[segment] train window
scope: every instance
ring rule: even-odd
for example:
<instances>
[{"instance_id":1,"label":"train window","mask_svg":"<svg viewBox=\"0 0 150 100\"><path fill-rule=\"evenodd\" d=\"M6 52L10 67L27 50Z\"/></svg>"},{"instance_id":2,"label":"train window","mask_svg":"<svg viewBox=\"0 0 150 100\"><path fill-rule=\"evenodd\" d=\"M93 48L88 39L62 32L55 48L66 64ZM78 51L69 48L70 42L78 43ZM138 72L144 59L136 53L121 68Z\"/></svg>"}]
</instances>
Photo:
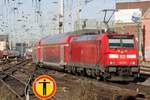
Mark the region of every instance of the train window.
<instances>
[{"instance_id":1,"label":"train window","mask_svg":"<svg viewBox=\"0 0 150 100\"><path fill-rule=\"evenodd\" d=\"M122 39L123 48L124 47L133 48L134 46L134 39Z\"/></svg>"},{"instance_id":2,"label":"train window","mask_svg":"<svg viewBox=\"0 0 150 100\"><path fill-rule=\"evenodd\" d=\"M120 39L109 39L109 43L120 43Z\"/></svg>"},{"instance_id":3,"label":"train window","mask_svg":"<svg viewBox=\"0 0 150 100\"><path fill-rule=\"evenodd\" d=\"M109 47L112 48L116 48L120 47L120 42L121 44L120 39L109 39Z\"/></svg>"},{"instance_id":4,"label":"train window","mask_svg":"<svg viewBox=\"0 0 150 100\"><path fill-rule=\"evenodd\" d=\"M109 41L109 47L112 48L134 48L134 38L133 37L121 36L115 37L117 36L113 37L114 36L110 37L109 38L108 43Z\"/></svg>"}]
</instances>

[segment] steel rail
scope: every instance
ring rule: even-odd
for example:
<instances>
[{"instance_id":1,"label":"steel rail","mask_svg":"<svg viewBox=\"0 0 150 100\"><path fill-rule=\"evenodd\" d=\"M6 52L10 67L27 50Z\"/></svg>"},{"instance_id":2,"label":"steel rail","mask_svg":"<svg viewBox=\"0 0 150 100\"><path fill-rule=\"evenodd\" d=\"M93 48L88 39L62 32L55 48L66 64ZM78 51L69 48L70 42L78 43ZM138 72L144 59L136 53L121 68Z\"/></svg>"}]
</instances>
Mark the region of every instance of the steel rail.
<instances>
[{"instance_id":1,"label":"steel rail","mask_svg":"<svg viewBox=\"0 0 150 100\"><path fill-rule=\"evenodd\" d=\"M1 74L3 74L4 77L1 77L0 81L2 82L9 90L11 90L12 93L14 93L20 100L25 100L23 99L22 95L19 95L20 91L18 91L18 93L17 93L17 90L16 91L13 89L13 87L16 88L14 87L15 86L14 83L12 82L13 84L10 85L10 84L8 84L10 79L19 84L18 85L20 85L20 88L23 88L23 87L21 87L21 86L25 86L27 84L21 81L22 81L11 75L9 75L2 72L0 72ZM7 79L8 79L8 80ZM19 82L19 83L18 82Z\"/></svg>"},{"instance_id":2,"label":"steel rail","mask_svg":"<svg viewBox=\"0 0 150 100\"><path fill-rule=\"evenodd\" d=\"M30 91L32 83L31 85L31 83L35 73L37 69L36 66L34 70L32 73L31 73L25 88L24 91L25 96L26 100L30 100Z\"/></svg>"},{"instance_id":3,"label":"steel rail","mask_svg":"<svg viewBox=\"0 0 150 100\"><path fill-rule=\"evenodd\" d=\"M25 94L29 92L27 92L25 93L24 91L22 95L19 95L19 91L17 94L17 90L14 90L15 88L15 86L13 90L13 87L12 86L14 85L10 84L9 85L9 81L7 84L7 78L14 79L11 81L17 82L20 86L21 84L20 88L23 88L20 90L25 90L23 89L28 90L29 90L29 84L31 83L33 75L34 75L34 70L33 72L30 76L27 83L24 82L14 76L13 77L13 73L16 71L19 71L18 68L23 68L20 66L24 66L29 62L27 60L23 60L19 62L19 63L11 65L11 66L1 71L0 72L1 78L0 76L0 80L7 88L8 86L8 89L12 91L12 93L16 95L20 100L24 100L26 98L27 94Z\"/></svg>"}]
</instances>

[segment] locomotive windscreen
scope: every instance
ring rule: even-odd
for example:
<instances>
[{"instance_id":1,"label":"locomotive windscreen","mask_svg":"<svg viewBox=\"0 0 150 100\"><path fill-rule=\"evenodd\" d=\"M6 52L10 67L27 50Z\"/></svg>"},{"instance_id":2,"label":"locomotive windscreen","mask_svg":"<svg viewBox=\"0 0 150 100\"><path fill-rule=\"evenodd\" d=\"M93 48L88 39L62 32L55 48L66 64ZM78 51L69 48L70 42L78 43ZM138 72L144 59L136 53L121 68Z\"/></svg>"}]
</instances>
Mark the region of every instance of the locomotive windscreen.
<instances>
[{"instance_id":1,"label":"locomotive windscreen","mask_svg":"<svg viewBox=\"0 0 150 100\"><path fill-rule=\"evenodd\" d=\"M127 36L108 36L109 40L108 39L109 44L109 48L134 48L134 36L133 35L129 35Z\"/></svg>"}]
</instances>

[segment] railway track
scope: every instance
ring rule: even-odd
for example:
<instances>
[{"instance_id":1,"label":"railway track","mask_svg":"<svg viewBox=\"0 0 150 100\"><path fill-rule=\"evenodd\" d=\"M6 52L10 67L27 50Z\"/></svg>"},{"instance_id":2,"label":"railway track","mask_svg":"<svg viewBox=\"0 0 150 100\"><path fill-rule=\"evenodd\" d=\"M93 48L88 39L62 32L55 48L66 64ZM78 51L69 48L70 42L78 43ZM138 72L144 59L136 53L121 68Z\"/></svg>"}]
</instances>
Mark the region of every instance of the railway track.
<instances>
[{"instance_id":1,"label":"railway track","mask_svg":"<svg viewBox=\"0 0 150 100\"><path fill-rule=\"evenodd\" d=\"M149 100L150 98L150 87L148 86L146 86L134 83L125 83L127 84L119 83L114 83L110 82L98 81L94 79L88 78L90 77L77 76L67 73L65 73L51 69L42 69L42 68L38 70L38 73L41 74L46 74L52 76L56 79L56 83L58 80L58 82L62 80L62 81L66 81L66 84L71 83L69 84L74 84L74 81L82 80L86 80L88 82L92 83L95 88L96 89L100 88L99 90L107 89L105 90L114 93L112 98L123 98L125 99L114 99L117 100L126 100L125 98L134 98L133 100L137 99L144 100ZM68 77L63 77L66 75ZM72 78L72 77L76 77L77 78ZM57 96L54 97L58 98ZM99 92L96 90L95 90L95 91Z\"/></svg>"},{"instance_id":2,"label":"railway track","mask_svg":"<svg viewBox=\"0 0 150 100\"><path fill-rule=\"evenodd\" d=\"M125 83L127 84L120 83L122 84L118 83L120 84L116 83L108 82L103 82L105 83L113 86L120 87L122 89L130 90L131 91L136 94L137 98L143 98L141 99L148 98L149 98L148 100L150 99L150 90L150 86L147 86L136 83Z\"/></svg>"},{"instance_id":3,"label":"railway track","mask_svg":"<svg viewBox=\"0 0 150 100\"><path fill-rule=\"evenodd\" d=\"M115 100L127 100L127 98L131 99L132 97L132 100L150 100L150 86L146 86L139 84L131 82L133 83L125 83L127 84L119 83L114 83L110 82L98 81L95 79L94 79L87 77L80 76L76 75L76 76L69 73L66 73L51 69L47 69L39 68L36 73L37 77L39 75L45 74L50 75L55 78L58 85L60 81L66 82L67 85L69 83L71 85L75 83L73 82L78 80L78 79L82 81L82 80L86 80L87 84L89 81L91 85L92 82L92 86L93 85L95 89L94 91L97 91L97 92L100 93L101 88L102 90L103 92L105 88L108 94L110 91L113 93L110 97L113 97L110 100L113 98ZM58 100L60 99L58 95L62 93L59 92L59 90L57 90L59 94L55 94L57 95L53 97L54 100ZM98 90L98 87L99 89L100 87L99 92L96 90ZM65 78L64 76L66 75L67 77ZM75 79L71 77L76 77ZM108 95L106 94L105 94L106 96ZM88 90L88 87L87 88Z\"/></svg>"},{"instance_id":4,"label":"railway track","mask_svg":"<svg viewBox=\"0 0 150 100\"><path fill-rule=\"evenodd\" d=\"M37 100L37 99L34 95L31 89L32 82L37 76L45 74L48 75L52 76L56 81L58 86L56 95L51 99L54 100L68 100L66 98L67 98L74 100L79 95L73 90L80 91L82 95L82 93L89 94L93 93L92 92L92 91L96 94L98 99L91 99L94 100L101 100L101 98L106 99L108 98L108 95L105 94L111 93L109 95L110 98L107 100L112 100L112 98L115 100L125 100L126 97L127 98L136 98L132 100L134 100L137 98L141 100L149 100L150 98L150 87L134 83L124 84L108 82L98 81L97 80L86 77L80 76L76 76L71 74L58 71L52 69L38 68L37 67L32 65L32 68L26 68L26 63L27 65L28 61L20 61L20 62L12 64L5 64L3 69L0 72L0 81L7 86L8 89L11 90L12 93L15 94L18 99L23 100ZM75 89L78 86L81 88L78 90ZM67 93L63 91L70 91L66 94L63 93ZM67 96L70 95L72 96L70 97ZM120 98L124 98L124 99L118 99ZM64 97L61 95L65 95ZM85 98L88 97L87 95ZM77 95L76 96L76 97L73 96ZM73 98L71 98L71 97L75 97ZM31 70L28 69L33 69ZM100 94L100 98L99 96Z\"/></svg>"},{"instance_id":5,"label":"railway track","mask_svg":"<svg viewBox=\"0 0 150 100\"><path fill-rule=\"evenodd\" d=\"M7 88L9 88L20 100L24 100L25 99L24 92L25 91L23 91L26 84L23 82L12 76L6 74L2 72L0 72L0 74L4 77L1 77L1 82L7 86Z\"/></svg>"},{"instance_id":6,"label":"railway track","mask_svg":"<svg viewBox=\"0 0 150 100\"><path fill-rule=\"evenodd\" d=\"M3 69L0 72L0 81L15 95L16 95L16 97L20 100L29 100L28 97L29 93L31 95L33 94L31 90L31 83L32 79L35 69L32 70L32 71L26 68L25 69L25 65L30 61L24 60L21 61L14 64L8 64L4 65ZM17 77L20 75L16 75L16 73L20 74L21 77Z\"/></svg>"}]
</instances>

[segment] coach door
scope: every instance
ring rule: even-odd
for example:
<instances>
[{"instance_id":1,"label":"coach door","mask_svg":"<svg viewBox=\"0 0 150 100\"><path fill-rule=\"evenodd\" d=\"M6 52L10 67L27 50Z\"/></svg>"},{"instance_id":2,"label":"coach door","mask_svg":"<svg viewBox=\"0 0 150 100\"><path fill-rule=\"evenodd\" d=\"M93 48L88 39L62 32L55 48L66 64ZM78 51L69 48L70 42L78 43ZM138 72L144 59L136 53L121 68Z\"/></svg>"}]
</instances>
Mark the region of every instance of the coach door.
<instances>
[{"instance_id":1,"label":"coach door","mask_svg":"<svg viewBox=\"0 0 150 100\"><path fill-rule=\"evenodd\" d=\"M98 57L99 63L101 61L102 53L102 44L100 39L99 44L99 48L98 53Z\"/></svg>"},{"instance_id":2,"label":"coach door","mask_svg":"<svg viewBox=\"0 0 150 100\"><path fill-rule=\"evenodd\" d=\"M64 49L65 45L61 45L60 48L60 64L62 64L63 66L64 62Z\"/></svg>"},{"instance_id":3,"label":"coach door","mask_svg":"<svg viewBox=\"0 0 150 100\"><path fill-rule=\"evenodd\" d=\"M65 65L68 60L68 48L69 44L63 44L65 45L61 45L60 48L60 63L61 65Z\"/></svg>"}]
</instances>

